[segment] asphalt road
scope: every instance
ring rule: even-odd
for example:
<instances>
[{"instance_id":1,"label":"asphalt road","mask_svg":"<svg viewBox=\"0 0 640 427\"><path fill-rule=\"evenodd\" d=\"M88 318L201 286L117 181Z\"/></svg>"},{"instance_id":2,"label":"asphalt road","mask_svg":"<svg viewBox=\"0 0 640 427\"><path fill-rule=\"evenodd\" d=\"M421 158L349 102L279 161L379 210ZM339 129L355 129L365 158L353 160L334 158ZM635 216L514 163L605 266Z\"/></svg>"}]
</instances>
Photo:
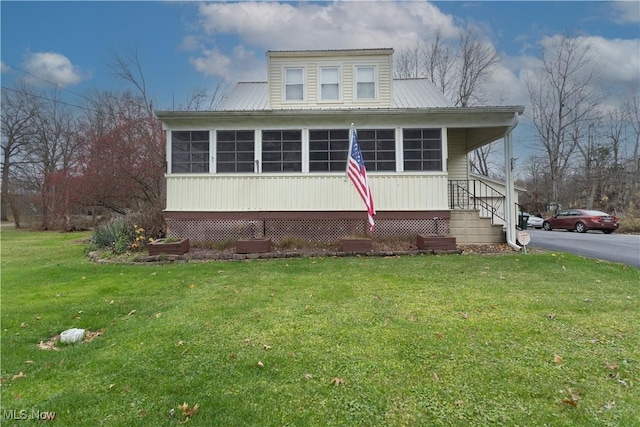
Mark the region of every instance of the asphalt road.
<instances>
[{"instance_id":1,"label":"asphalt road","mask_svg":"<svg viewBox=\"0 0 640 427\"><path fill-rule=\"evenodd\" d=\"M621 263L640 268L640 235L620 234L616 232L608 235L598 231L589 231L585 233L570 232L563 230L546 231L535 229L526 229L530 236L529 247L571 253L586 257Z\"/></svg>"}]
</instances>

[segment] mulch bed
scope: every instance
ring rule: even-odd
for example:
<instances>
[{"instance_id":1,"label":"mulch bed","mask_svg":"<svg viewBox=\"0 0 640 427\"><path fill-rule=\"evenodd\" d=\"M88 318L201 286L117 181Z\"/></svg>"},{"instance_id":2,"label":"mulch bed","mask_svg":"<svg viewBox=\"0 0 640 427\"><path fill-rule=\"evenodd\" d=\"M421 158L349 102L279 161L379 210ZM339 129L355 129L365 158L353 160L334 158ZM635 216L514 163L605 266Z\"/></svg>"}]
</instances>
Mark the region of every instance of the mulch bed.
<instances>
[{"instance_id":1,"label":"mulch bed","mask_svg":"<svg viewBox=\"0 0 640 427\"><path fill-rule=\"evenodd\" d=\"M196 247L191 247L188 253L181 255L150 255L143 253L125 257L103 257L100 252L92 252L88 255L92 261L98 263L128 263L133 264L201 261L228 260L268 259L295 258L332 257L358 256L363 257L383 257L456 254L460 255L475 254L514 254L519 253L507 244L487 245L460 245L454 250L419 250L414 242L380 242L374 241L372 252L362 253L343 252L335 247L324 247L282 248L274 247L271 252L261 253L237 254L233 247L219 250Z\"/></svg>"}]
</instances>

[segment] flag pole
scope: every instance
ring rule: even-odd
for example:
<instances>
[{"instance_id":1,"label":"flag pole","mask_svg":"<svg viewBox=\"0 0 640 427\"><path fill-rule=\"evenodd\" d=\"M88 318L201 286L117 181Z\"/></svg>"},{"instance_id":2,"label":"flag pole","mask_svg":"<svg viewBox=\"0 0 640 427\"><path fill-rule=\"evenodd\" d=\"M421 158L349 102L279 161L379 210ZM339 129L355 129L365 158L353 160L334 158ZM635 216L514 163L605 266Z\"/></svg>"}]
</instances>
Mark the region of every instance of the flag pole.
<instances>
[{"instance_id":1,"label":"flag pole","mask_svg":"<svg viewBox=\"0 0 640 427\"><path fill-rule=\"evenodd\" d=\"M345 169L344 182L346 182L348 177L349 163L349 159L351 154L353 137L353 133L355 129L354 123L351 123L351 126L349 130L349 136L348 134L349 141L347 155L347 160Z\"/></svg>"}]
</instances>

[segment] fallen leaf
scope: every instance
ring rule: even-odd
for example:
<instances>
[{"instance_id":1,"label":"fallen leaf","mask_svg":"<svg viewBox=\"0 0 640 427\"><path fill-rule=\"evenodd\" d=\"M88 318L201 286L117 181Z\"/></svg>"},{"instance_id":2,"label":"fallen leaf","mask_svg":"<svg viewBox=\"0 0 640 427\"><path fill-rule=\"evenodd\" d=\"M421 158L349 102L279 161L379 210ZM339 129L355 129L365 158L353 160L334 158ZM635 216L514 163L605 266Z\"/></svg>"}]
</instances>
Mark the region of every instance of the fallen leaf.
<instances>
[{"instance_id":1,"label":"fallen leaf","mask_svg":"<svg viewBox=\"0 0 640 427\"><path fill-rule=\"evenodd\" d=\"M21 400L22 398L22 394L18 394L14 396L14 400Z\"/></svg>"},{"instance_id":2,"label":"fallen leaf","mask_svg":"<svg viewBox=\"0 0 640 427\"><path fill-rule=\"evenodd\" d=\"M257 366L261 368L264 368L264 366L263 362L259 361L258 360Z\"/></svg>"},{"instance_id":3,"label":"fallen leaf","mask_svg":"<svg viewBox=\"0 0 640 427\"><path fill-rule=\"evenodd\" d=\"M115 386L115 384L110 384L108 387L109 390L112 390Z\"/></svg>"},{"instance_id":4,"label":"fallen leaf","mask_svg":"<svg viewBox=\"0 0 640 427\"><path fill-rule=\"evenodd\" d=\"M35 319L37 320L41 320L42 317L40 316L36 316Z\"/></svg>"},{"instance_id":5,"label":"fallen leaf","mask_svg":"<svg viewBox=\"0 0 640 427\"><path fill-rule=\"evenodd\" d=\"M606 363L605 366L609 369L614 370L620 367L619 366L617 363Z\"/></svg>"},{"instance_id":6,"label":"fallen leaf","mask_svg":"<svg viewBox=\"0 0 640 427\"><path fill-rule=\"evenodd\" d=\"M443 335L441 334L443 333L437 332L436 331L435 336L438 339L442 339Z\"/></svg>"},{"instance_id":7,"label":"fallen leaf","mask_svg":"<svg viewBox=\"0 0 640 427\"><path fill-rule=\"evenodd\" d=\"M308 373L305 373L304 376L305 379L309 380L313 378L312 374Z\"/></svg>"},{"instance_id":8,"label":"fallen leaf","mask_svg":"<svg viewBox=\"0 0 640 427\"><path fill-rule=\"evenodd\" d=\"M553 357L554 363L560 364L558 363L563 363L563 359L562 356L558 355L559 354L554 354L554 359Z\"/></svg>"},{"instance_id":9,"label":"fallen leaf","mask_svg":"<svg viewBox=\"0 0 640 427\"><path fill-rule=\"evenodd\" d=\"M464 312L460 313L460 316L465 319L468 319L469 318L469 314Z\"/></svg>"},{"instance_id":10,"label":"fallen leaf","mask_svg":"<svg viewBox=\"0 0 640 427\"><path fill-rule=\"evenodd\" d=\"M177 407L182 410L184 415L188 418L192 417L196 412L199 406L197 403L192 407L188 407L190 406L185 402L181 405Z\"/></svg>"},{"instance_id":11,"label":"fallen leaf","mask_svg":"<svg viewBox=\"0 0 640 427\"><path fill-rule=\"evenodd\" d=\"M457 400L454 402L456 406L460 407L464 405L464 402L461 400Z\"/></svg>"},{"instance_id":12,"label":"fallen leaf","mask_svg":"<svg viewBox=\"0 0 640 427\"><path fill-rule=\"evenodd\" d=\"M567 391L570 397L569 399L564 399L563 398L562 403L576 407L578 404L579 399L580 401L580 396L578 392L574 392L569 388L567 388Z\"/></svg>"},{"instance_id":13,"label":"fallen leaf","mask_svg":"<svg viewBox=\"0 0 640 427\"><path fill-rule=\"evenodd\" d=\"M127 315L128 316L130 316L136 313L137 310L135 309L131 310Z\"/></svg>"},{"instance_id":14,"label":"fallen leaf","mask_svg":"<svg viewBox=\"0 0 640 427\"><path fill-rule=\"evenodd\" d=\"M440 381L440 379L437 373L435 372L434 371L433 376L434 380L436 381Z\"/></svg>"},{"instance_id":15,"label":"fallen leaf","mask_svg":"<svg viewBox=\"0 0 640 427\"><path fill-rule=\"evenodd\" d=\"M335 386L342 386L345 384L343 379L336 377L331 380L331 384Z\"/></svg>"},{"instance_id":16,"label":"fallen leaf","mask_svg":"<svg viewBox=\"0 0 640 427\"><path fill-rule=\"evenodd\" d=\"M85 336L84 341L86 342L90 342L94 339L104 334L104 329L101 329L97 331L92 331L88 330L85 332Z\"/></svg>"},{"instance_id":17,"label":"fallen leaf","mask_svg":"<svg viewBox=\"0 0 640 427\"><path fill-rule=\"evenodd\" d=\"M155 316L156 318L160 318L162 315L161 311L160 313L159 311Z\"/></svg>"},{"instance_id":18,"label":"fallen leaf","mask_svg":"<svg viewBox=\"0 0 640 427\"><path fill-rule=\"evenodd\" d=\"M13 374L12 380L23 379L21 378L26 378L26 376L21 370L18 374L14 375Z\"/></svg>"},{"instance_id":19,"label":"fallen leaf","mask_svg":"<svg viewBox=\"0 0 640 427\"><path fill-rule=\"evenodd\" d=\"M548 315L548 319L550 320L554 320L556 317L557 316L553 313L552 313Z\"/></svg>"},{"instance_id":20,"label":"fallen leaf","mask_svg":"<svg viewBox=\"0 0 640 427\"><path fill-rule=\"evenodd\" d=\"M182 340L180 340L177 344L177 346L181 346L185 344L186 343Z\"/></svg>"},{"instance_id":21,"label":"fallen leaf","mask_svg":"<svg viewBox=\"0 0 640 427\"><path fill-rule=\"evenodd\" d=\"M55 342L54 341L50 341L44 342L45 341L40 341L39 345L38 343L38 348L44 350L52 350L59 351L59 349L55 346Z\"/></svg>"},{"instance_id":22,"label":"fallen leaf","mask_svg":"<svg viewBox=\"0 0 640 427\"><path fill-rule=\"evenodd\" d=\"M264 344L263 348L266 352L267 351L271 350L272 347L270 345Z\"/></svg>"},{"instance_id":23,"label":"fallen leaf","mask_svg":"<svg viewBox=\"0 0 640 427\"><path fill-rule=\"evenodd\" d=\"M27 323L26 322L22 322L20 326L21 328L25 328L27 327Z\"/></svg>"}]
</instances>

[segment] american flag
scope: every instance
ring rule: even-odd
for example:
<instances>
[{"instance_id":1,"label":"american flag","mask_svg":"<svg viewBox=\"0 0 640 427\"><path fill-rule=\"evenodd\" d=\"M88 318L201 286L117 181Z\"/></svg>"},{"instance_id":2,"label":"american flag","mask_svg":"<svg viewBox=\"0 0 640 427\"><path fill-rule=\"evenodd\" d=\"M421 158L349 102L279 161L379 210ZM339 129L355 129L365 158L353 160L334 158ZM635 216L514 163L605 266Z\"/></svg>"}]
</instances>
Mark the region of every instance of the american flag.
<instances>
[{"instance_id":1,"label":"american flag","mask_svg":"<svg viewBox=\"0 0 640 427\"><path fill-rule=\"evenodd\" d=\"M360 196L364 202L367 208L369 228L370 232L373 232L375 224L374 221L375 211L371 192L368 180L366 169L360 148L358 142L356 128L351 128L351 149L348 161L347 174L353 183Z\"/></svg>"}]
</instances>

